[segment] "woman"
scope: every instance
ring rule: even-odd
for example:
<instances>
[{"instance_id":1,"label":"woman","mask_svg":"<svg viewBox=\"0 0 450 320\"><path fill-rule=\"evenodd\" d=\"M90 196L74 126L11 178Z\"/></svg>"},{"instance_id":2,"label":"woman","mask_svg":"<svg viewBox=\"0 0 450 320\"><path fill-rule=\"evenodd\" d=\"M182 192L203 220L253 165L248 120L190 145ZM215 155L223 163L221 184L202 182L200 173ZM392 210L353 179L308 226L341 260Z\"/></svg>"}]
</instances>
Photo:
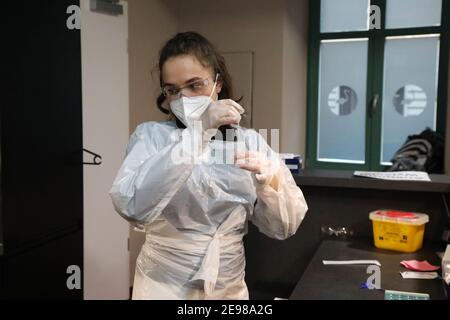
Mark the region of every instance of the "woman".
<instances>
[{"instance_id":1,"label":"woman","mask_svg":"<svg viewBox=\"0 0 450 320\"><path fill-rule=\"evenodd\" d=\"M137 261L134 283L133 299L248 299L248 291L244 278L245 260L243 242L247 220L251 220L263 233L272 238L285 239L294 234L304 217L307 207L302 192L296 185L290 172L257 132L238 126L244 109L232 99L232 84L223 58L207 39L194 32L179 33L166 43L160 54L159 69L162 92L157 101L158 108L163 112L171 115L173 120L162 122L149 122L139 125L131 137L124 162L113 184L110 194L117 212L127 220L146 229L146 239ZM221 157L228 150L234 150L232 161L220 161L231 157ZM238 139L226 139L230 128ZM239 144L242 148L233 148Z\"/></svg>"}]
</instances>

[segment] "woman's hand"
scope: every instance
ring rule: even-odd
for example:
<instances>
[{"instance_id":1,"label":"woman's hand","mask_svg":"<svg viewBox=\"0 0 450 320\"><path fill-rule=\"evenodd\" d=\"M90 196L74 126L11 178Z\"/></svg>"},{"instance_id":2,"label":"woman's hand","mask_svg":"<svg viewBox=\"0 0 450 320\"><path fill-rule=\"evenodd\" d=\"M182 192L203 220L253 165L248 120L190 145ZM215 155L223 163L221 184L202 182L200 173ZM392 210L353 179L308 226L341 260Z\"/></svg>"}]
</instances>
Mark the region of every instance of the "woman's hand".
<instances>
[{"instance_id":1,"label":"woman's hand","mask_svg":"<svg viewBox=\"0 0 450 320\"><path fill-rule=\"evenodd\" d=\"M247 170L255 174L256 181L262 185L270 185L274 190L278 191L278 180L276 174L279 169L280 162L268 159L263 153L257 152L246 152L236 154L235 159L235 163L242 169Z\"/></svg>"},{"instance_id":2,"label":"woman's hand","mask_svg":"<svg viewBox=\"0 0 450 320\"><path fill-rule=\"evenodd\" d=\"M245 112L244 108L234 101L230 99L225 99L212 102L206 111L202 115L203 130L205 131L211 129L218 129L220 126L234 124L238 125L241 120L241 115Z\"/></svg>"}]
</instances>

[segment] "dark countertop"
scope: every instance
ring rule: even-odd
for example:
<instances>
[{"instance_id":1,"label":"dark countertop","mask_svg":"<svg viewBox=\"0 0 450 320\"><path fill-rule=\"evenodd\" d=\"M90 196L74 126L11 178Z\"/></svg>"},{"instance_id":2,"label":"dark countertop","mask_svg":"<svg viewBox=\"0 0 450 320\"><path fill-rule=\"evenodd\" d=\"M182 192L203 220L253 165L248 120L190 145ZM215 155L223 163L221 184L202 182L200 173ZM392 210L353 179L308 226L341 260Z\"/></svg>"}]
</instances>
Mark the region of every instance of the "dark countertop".
<instances>
[{"instance_id":1,"label":"dark countertop","mask_svg":"<svg viewBox=\"0 0 450 320\"><path fill-rule=\"evenodd\" d=\"M428 260L432 265L441 265L433 247L425 247L415 253L402 253L378 249L374 247L372 242L368 240L341 241L337 240L324 240L319 247L290 297L293 300L384 300L384 290L376 290L361 289L361 284L365 283L370 275L367 271L367 265L345 265L341 266L331 265L323 265L322 260L378 260L381 264L381 288L387 290L426 293L430 294L430 299L446 299L441 279L425 280L403 279L399 272L408 270L399 264L403 260Z\"/></svg>"},{"instance_id":2,"label":"dark countertop","mask_svg":"<svg viewBox=\"0 0 450 320\"><path fill-rule=\"evenodd\" d=\"M409 191L429 192L450 193L450 175L436 175L430 174L431 182L417 181L391 181L352 176L354 171L332 170L305 169L294 175L294 179L299 186L339 187L344 188L371 189L386 190Z\"/></svg>"}]
</instances>

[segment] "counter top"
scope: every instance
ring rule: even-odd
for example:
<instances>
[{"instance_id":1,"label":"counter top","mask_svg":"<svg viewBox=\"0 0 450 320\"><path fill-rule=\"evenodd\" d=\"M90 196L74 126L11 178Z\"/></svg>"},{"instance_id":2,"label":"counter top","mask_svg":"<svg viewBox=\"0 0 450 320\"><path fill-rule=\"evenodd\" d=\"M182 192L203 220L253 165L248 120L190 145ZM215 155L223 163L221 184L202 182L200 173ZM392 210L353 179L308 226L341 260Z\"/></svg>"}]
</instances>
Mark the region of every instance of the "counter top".
<instances>
[{"instance_id":1,"label":"counter top","mask_svg":"<svg viewBox=\"0 0 450 320\"><path fill-rule=\"evenodd\" d=\"M434 265L440 265L439 259L435 253L436 248L427 246L415 253L402 253L378 249L368 240L341 241L337 240L324 240L317 250L314 256L290 297L294 300L331 300L384 300L384 290L391 290L411 292L428 293L432 300L446 299L442 279L424 280L403 279L398 272L407 270L399 263L403 260L427 260ZM381 264L380 272L381 290L362 289L361 284L365 283L370 275L367 271L367 265L323 265L323 260L378 260Z\"/></svg>"}]
</instances>

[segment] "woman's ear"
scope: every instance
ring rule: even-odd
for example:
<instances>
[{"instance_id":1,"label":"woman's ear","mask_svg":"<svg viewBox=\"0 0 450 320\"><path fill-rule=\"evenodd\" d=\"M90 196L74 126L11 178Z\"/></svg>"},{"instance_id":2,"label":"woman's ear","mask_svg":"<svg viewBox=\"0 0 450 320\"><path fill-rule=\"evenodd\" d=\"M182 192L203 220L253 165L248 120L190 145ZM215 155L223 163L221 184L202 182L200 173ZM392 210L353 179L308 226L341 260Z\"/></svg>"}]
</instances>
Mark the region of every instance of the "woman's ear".
<instances>
[{"instance_id":1,"label":"woman's ear","mask_svg":"<svg viewBox=\"0 0 450 320\"><path fill-rule=\"evenodd\" d=\"M216 89L217 94L220 94L221 90L222 92L223 83L220 79L219 81L218 79Z\"/></svg>"},{"instance_id":2,"label":"woman's ear","mask_svg":"<svg viewBox=\"0 0 450 320\"><path fill-rule=\"evenodd\" d=\"M170 106L169 103L167 99L165 99L161 105L161 107L167 110L169 114L170 110Z\"/></svg>"}]
</instances>

